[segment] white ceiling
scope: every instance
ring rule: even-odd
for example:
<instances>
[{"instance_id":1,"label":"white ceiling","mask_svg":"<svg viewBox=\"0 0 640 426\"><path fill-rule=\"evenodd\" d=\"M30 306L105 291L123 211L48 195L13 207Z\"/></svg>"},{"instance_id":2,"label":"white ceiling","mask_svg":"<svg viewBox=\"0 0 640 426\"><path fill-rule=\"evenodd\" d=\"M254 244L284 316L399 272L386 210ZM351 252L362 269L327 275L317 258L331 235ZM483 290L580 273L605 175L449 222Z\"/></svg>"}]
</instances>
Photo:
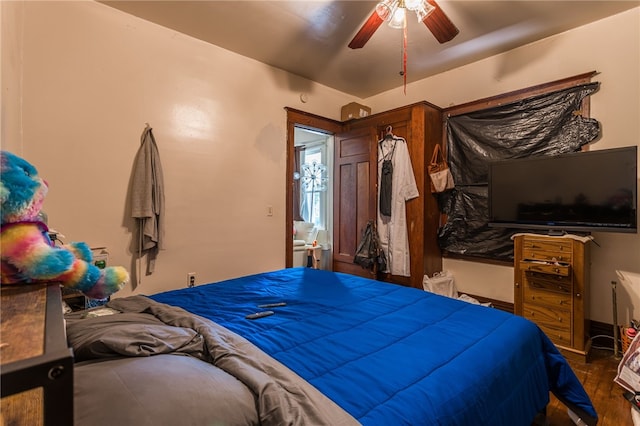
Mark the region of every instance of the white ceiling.
<instances>
[{"instance_id":1,"label":"white ceiling","mask_svg":"<svg viewBox=\"0 0 640 426\"><path fill-rule=\"evenodd\" d=\"M371 14L377 2L361 0L341 1L324 0L240 1L201 0L193 1L100 1L120 10L325 85L360 98L365 98L403 85L402 70L402 31L391 29L384 23L362 49L353 50L346 46ZM460 30L456 38L445 44L439 44L423 24L411 18L408 29L407 82L416 81L606 17L639 6L640 0L556 1L501 0L497 1L471 0L438 0L438 4ZM290 85L300 85L301 81L290 81ZM290 87L302 92L305 87Z\"/></svg>"}]
</instances>

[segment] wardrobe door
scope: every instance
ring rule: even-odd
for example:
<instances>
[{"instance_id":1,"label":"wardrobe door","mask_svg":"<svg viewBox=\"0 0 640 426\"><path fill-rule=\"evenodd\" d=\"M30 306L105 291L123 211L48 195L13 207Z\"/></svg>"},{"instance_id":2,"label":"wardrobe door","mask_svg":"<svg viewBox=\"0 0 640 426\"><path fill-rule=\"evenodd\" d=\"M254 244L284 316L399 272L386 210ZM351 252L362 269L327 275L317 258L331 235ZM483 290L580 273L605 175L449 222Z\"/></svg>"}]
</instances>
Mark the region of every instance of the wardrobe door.
<instances>
[{"instance_id":1,"label":"wardrobe door","mask_svg":"<svg viewBox=\"0 0 640 426\"><path fill-rule=\"evenodd\" d=\"M437 242L439 215L436 197L430 192L429 180L426 168L434 146L442 141L442 110L426 101L343 123L346 133L336 135L335 155L334 220L334 253L333 266L334 270L377 279L422 289L423 275L442 271L442 258ZM419 196L406 202L406 218L410 257L410 276L402 276L380 273L376 276L353 263L353 258L367 221L377 219L377 152L378 142L388 130L406 140Z\"/></svg>"},{"instance_id":2,"label":"wardrobe door","mask_svg":"<svg viewBox=\"0 0 640 426\"><path fill-rule=\"evenodd\" d=\"M336 135L335 140L334 173L334 231L333 270L371 278L375 278L373 273L353 263L355 252L368 220L376 218L376 204L377 198L376 187L377 165L376 161L377 151L371 142L375 137L375 129L369 128L363 128Z\"/></svg>"}]
</instances>

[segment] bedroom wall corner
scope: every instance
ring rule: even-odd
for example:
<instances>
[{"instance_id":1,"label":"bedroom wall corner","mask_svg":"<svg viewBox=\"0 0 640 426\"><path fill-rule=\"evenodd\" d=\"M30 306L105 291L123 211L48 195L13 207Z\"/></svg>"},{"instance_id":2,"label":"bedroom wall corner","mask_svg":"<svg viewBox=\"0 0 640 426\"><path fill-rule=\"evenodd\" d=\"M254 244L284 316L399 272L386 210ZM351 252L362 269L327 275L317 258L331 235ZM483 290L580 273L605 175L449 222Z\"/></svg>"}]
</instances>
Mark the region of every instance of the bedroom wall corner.
<instances>
[{"instance_id":1,"label":"bedroom wall corner","mask_svg":"<svg viewBox=\"0 0 640 426\"><path fill-rule=\"evenodd\" d=\"M20 155L22 148L22 113L21 109L22 93L22 57L23 35L23 1L18 1L0 2L0 34L1 56L1 86L0 99L1 105L0 112L0 148Z\"/></svg>"}]
</instances>

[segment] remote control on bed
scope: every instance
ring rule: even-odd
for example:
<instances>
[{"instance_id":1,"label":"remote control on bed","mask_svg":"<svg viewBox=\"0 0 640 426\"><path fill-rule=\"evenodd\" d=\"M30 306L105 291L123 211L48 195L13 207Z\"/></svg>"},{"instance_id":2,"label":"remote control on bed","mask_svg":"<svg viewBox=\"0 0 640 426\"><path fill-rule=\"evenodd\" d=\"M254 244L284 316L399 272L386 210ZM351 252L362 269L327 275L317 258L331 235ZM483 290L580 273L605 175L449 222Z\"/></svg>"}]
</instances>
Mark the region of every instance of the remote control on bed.
<instances>
[{"instance_id":1,"label":"remote control on bed","mask_svg":"<svg viewBox=\"0 0 640 426\"><path fill-rule=\"evenodd\" d=\"M274 314L274 311L261 311L263 312L258 312L251 314L248 315L244 318L249 319L256 319L272 315Z\"/></svg>"},{"instance_id":2,"label":"remote control on bed","mask_svg":"<svg viewBox=\"0 0 640 426\"><path fill-rule=\"evenodd\" d=\"M281 307L286 306L286 302L276 302L278 303L273 303L258 305L259 308L266 308Z\"/></svg>"}]
</instances>

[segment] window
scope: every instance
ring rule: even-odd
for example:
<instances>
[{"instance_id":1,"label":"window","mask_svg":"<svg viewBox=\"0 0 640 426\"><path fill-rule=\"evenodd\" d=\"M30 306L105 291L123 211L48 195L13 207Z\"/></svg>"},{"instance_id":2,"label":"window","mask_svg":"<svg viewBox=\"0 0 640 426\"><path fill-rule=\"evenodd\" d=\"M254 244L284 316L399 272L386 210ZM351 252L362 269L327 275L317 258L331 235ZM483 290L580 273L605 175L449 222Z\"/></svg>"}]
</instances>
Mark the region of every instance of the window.
<instances>
[{"instance_id":1,"label":"window","mask_svg":"<svg viewBox=\"0 0 640 426\"><path fill-rule=\"evenodd\" d=\"M301 215L304 220L312 223L321 229L326 229L327 225L327 192L329 185L329 180L327 162L327 146L324 141L319 143L307 144L304 151L301 152L301 163L300 178L301 189L300 193L301 197Z\"/></svg>"}]
</instances>

